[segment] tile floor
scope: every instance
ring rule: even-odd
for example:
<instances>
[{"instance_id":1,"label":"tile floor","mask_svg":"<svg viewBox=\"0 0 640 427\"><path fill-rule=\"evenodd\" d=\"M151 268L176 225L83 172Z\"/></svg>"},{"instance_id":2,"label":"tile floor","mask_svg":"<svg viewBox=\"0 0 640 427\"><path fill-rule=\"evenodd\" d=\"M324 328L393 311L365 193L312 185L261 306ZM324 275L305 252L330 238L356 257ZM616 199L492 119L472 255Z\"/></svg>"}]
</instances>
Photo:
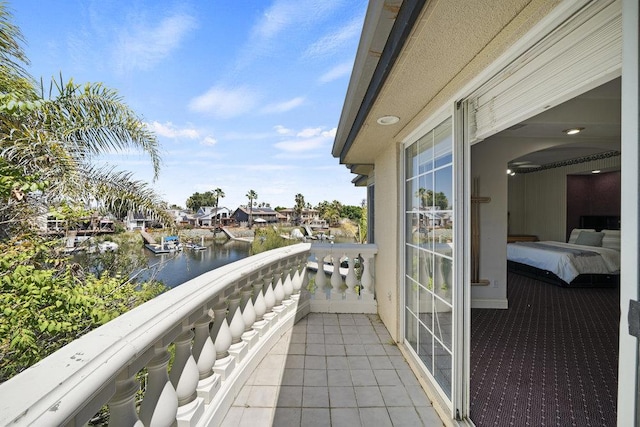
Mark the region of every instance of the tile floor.
<instances>
[{"instance_id":1,"label":"tile floor","mask_svg":"<svg viewBox=\"0 0 640 427\"><path fill-rule=\"evenodd\" d=\"M441 421L397 347L393 345L388 331L376 315L311 313L284 335L263 360L237 396L221 425L238 427L299 426L349 426L443 426Z\"/></svg>"}]
</instances>

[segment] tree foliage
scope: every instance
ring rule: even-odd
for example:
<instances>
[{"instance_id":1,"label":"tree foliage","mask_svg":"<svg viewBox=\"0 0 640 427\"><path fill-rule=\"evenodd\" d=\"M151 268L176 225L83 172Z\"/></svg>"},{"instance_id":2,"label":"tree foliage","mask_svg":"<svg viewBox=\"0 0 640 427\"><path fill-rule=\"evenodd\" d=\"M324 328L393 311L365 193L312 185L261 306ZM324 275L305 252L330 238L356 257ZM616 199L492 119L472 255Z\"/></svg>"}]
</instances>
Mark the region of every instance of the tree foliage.
<instances>
[{"instance_id":1,"label":"tree foliage","mask_svg":"<svg viewBox=\"0 0 640 427\"><path fill-rule=\"evenodd\" d=\"M255 201L258 197L258 196L257 192L253 190L249 190L246 195L249 201L248 205L249 211L249 228L251 228L253 223L252 212L253 214L253 207L254 199Z\"/></svg>"},{"instance_id":2,"label":"tree foliage","mask_svg":"<svg viewBox=\"0 0 640 427\"><path fill-rule=\"evenodd\" d=\"M419 188L417 194L422 208L436 207L441 210L445 210L449 208L449 202L444 192L440 192L434 193L432 189Z\"/></svg>"},{"instance_id":3,"label":"tree foliage","mask_svg":"<svg viewBox=\"0 0 640 427\"><path fill-rule=\"evenodd\" d=\"M0 1L0 381L5 380L89 330L104 323L159 293L162 287L153 283L135 283L129 280L129 271L104 267L100 275L58 254L59 241L38 237L34 219L50 213L70 224L88 213L87 208L116 212L137 211L167 224L173 223L162 201L146 182L135 180L132 173L105 164L97 165L97 160L102 154L128 150L139 151L149 156L156 178L161 164L157 139L137 114L126 105L116 92L98 83L77 84L72 81L52 80L46 93L43 85L38 88L25 70L28 60L22 48L23 39L19 28L12 24L6 2Z\"/></svg>"},{"instance_id":4,"label":"tree foliage","mask_svg":"<svg viewBox=\"0 0 640 427\"><path fill-rule=\"evenodd\" d=\"M186 204L187 208L191 209L193 212L197 212L201 207L210 206L214 206L216 202L216 198L214 192L210 191L202 193L197 192L193 194L187 199Z\"/></svg>"},{"instance_id":5,"label":"tree foliage","mask_svg":"<svg viewBox=\"0 0 640 427\"><path fill-rule=\"evenodd\" d=\"M138 284L121 276L105 274L95 276L67 258L57 256L53 250L54 242L32 238L28 240L11 240L0 243L0 303L3 312L0 318L0 382L4 381L88 331L103 324L160 293L165 287L155 282Z\"/></svg>"}]
</instances>

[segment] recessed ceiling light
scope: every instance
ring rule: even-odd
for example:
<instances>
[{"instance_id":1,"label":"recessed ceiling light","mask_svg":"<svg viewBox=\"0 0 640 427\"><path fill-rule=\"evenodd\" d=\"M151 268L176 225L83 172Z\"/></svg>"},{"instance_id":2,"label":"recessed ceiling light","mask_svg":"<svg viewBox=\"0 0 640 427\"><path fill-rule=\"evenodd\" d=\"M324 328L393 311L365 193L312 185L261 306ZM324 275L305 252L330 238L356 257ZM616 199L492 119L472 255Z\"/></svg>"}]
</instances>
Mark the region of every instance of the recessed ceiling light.
<instances>
[{"instance_id":1,"label":"recessed ceiling light","mask_svg":"<svg viewBox=\"0 0 640 427\"><path fill-rule=\"evenodd\" d=\"M509 175L513 172L512 171L511 169L507 169L506 173Z\"/></svg>"},{"instance_id":2,"label":"recessed ceiling light","mask_svg":"<svg viewBox=\"0 0 640 427\"><path fill-rule=\"evenodd\" d=\"M377 123L381 125L391 125L396 123L399 121L399 117L390 115L388 116L383 116L377 119Z\"/></svg>"},{"instance_id":3,"label":"recessed ceiling light","mask_svg":"<svg viewBox=\"0 0 640 427\"><path fill-rule=\"evenodd\" d=\"M572 128L563 130L563 132L567 134L568 135L572 135L580 133L583 129L584 131L584 127L578 127L576 128Z\"/></svg>"},{"instance_id":4,"label":"recessed ceiling light","mask_svg":"<svg viewBox=\"0 0 640 427\"><path fill-rule=\"evenodd\" d=\"M592 173L594 174L598 174L602 171L600 170L592 170Z\"/></svg>"}]
</instances>

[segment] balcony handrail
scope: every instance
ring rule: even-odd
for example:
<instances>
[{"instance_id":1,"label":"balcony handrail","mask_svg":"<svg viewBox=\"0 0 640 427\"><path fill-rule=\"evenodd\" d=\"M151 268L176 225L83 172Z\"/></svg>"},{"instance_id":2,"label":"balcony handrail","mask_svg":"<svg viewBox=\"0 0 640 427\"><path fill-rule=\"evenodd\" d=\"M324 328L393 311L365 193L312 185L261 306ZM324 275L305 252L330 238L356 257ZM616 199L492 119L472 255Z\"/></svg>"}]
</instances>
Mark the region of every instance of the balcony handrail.
<instances>
[{"instance_id":1,"label":"balcony handrail","mask_svg":"<svg viewBox=\"0 0 640 427\"><path fill-rule=\"evenodd\" d=\"M0 385L0 425L16 424L61 425L88 421L116 392L116 379L123 373L131 377L154 357L155 348L159 345L166 346L208 312L214 305L223 301L258 276L260 271L278 264L283 260L301 256L309 251L311 244L301 243L252 256L218 268L192 279L88 333Z\"/></svg>"},{"instance_id":2,"label":"balcony handrail","mask_svg":"<svg viewBox=\"0 0 640 427\"><path fill-rule=\"evenodd\" d=\"M374 263L377 245L301 243L258 254L213 270L188 281L75 340L48 357L0 385L0 425L83 425L107 403L109 407L111 423L115 425L172 425L214 425L220 422L241 384L245 382L263 355L294 322L309 311L375 313L377 309L374 293ZM331 270L330 275L316 273L311 293L306 291L308 260L319 260L320 271ZM140 411L136 407L139 386L135 375L145 367L148 371L147 385ZM175 360L170 370L168 346L175 343ZM349 267L338 268L345 261Z\"/></svg>"}]
</instances>

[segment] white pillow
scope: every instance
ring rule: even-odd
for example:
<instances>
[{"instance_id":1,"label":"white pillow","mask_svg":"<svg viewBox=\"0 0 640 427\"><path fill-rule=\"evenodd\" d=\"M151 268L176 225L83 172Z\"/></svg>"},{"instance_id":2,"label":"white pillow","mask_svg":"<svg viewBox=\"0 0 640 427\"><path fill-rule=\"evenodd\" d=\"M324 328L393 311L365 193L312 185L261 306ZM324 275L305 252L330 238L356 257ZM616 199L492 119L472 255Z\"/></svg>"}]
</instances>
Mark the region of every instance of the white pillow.
<instances>
[{"instance_id":1,"label":"white pillow","mask_svg":"<svg viewBox=\"0 0 640 427\"><path fill-rule=\"evenodd\" d=\"M576 240L581 232L584 231L593 232L596 230L594 229L579 229L577 228L572 230L569 238L568 243L575 244Z\"/></svg>"},{"instance_id":2,"label":"white pillow","mask_svg":"<svg viewBox=\"0 0 640 427\"><path fill-rule=\"evenodd\" d=\"M601 231L605 234L602 240L602 247L613 249L620 251L620 230L607 230L605 229Z\"/></svg>"}]
</instances>

